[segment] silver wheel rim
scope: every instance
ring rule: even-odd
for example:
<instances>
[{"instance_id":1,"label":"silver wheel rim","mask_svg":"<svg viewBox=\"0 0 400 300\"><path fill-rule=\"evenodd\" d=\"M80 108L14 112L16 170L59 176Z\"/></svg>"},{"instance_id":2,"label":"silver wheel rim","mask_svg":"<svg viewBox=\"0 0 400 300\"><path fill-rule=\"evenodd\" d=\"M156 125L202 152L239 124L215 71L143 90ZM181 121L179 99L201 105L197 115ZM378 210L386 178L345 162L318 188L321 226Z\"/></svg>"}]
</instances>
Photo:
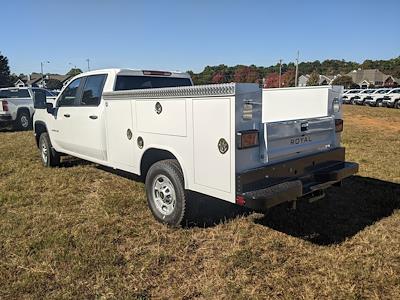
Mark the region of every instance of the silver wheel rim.
<instances>
[{"instance_id":1,"label":"silver wheel rim","mask_svg":"<svg viewBox=\"0 0 400 300\"><path fill-rule=\"evenodd\" d=\"M48 149L46 143L43 142L41 147L41 151L42 159L44 163L47 163L48 155Z\"/></svg>"},{"instance_id":2,"label":"silver wheel rim","mask_svg":"<svg viewBox=\"0 0 400 300\"><path fill-rule=\"evenodd\" d=\"M152 189L153 197L156 208L164 217L170 215L174 210L176 202L176 195L174 187L172 183L169 178L164 175L157 175L154 179L152 185Z\"/></svg>"},{"instance_id":3,"label":"silver wheel rim","mask_svg":"<svg viewBox=\"0 0 400 300\"><path fill-rule=\"evenodd\" d=\"M22 127L27 128L29 124L29 121L27 117L28 116L22 115L20 119Z\"/></svg>"}]
</instances>

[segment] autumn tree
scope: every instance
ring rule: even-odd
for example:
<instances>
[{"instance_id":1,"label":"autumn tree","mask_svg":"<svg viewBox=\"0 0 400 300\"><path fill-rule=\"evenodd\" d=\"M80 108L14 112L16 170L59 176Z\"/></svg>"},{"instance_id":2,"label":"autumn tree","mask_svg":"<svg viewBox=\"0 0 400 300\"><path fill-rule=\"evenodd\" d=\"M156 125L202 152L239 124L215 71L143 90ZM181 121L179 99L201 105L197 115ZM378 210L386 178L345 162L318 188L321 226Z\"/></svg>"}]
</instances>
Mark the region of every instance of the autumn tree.
<instances>
[{"instance_id":1,"label":"autumn tree","mask_svg":"<svg viewBox=\"0 0 400 300\"><path fill-rule=\"evenodd\" d=\"M235 71L234 76L234 81L236 82L253 83L258 82L259 76L258 70L254 67L242 66Z\"/></svg>"},{"instance_id":2,"label":"autumn tree","mask_svg":"<svg viewBox=\"0 0 400 300\"><path fill-rule=\"evenodd\" d=\"M318 86L319 84L319 74L315 71L313 71L310 75L310 76L307 82L307 86Z\"/></svg>"},{"instance_id":3,"label":"autumn tree","mask_svg":"<svg viewBox=\"0 0 400 300\"><path fill-rule=\"evenodd\" d=\"M282 75L281 81L282 83L280 84L284 87L291 87L295 86L295 71L291 69L292 70L288 70L287 72Z\"/></svg>"},{"instance_id":4,"label":"autumn tree","mask_svg":"<svg viewBox=\"0 0 400 300\"><path fill-rule=\"evenodd\" d=\"M265 79L264 84L264 88L275 88L279 87L279 74L274 72L275 73L270 73Z\"/></svg>"},{"instance_id":5,"label":"autumn tree","mask_svg":"<svg viewBox=\"0 0 400 300\"><path fill-rule=\"evenodd\" d=\"M213 76L211 81L212 81L213 84L219 84L224 82L224 73L220 72L216 72Z\"/></svg>"}]
</instances>

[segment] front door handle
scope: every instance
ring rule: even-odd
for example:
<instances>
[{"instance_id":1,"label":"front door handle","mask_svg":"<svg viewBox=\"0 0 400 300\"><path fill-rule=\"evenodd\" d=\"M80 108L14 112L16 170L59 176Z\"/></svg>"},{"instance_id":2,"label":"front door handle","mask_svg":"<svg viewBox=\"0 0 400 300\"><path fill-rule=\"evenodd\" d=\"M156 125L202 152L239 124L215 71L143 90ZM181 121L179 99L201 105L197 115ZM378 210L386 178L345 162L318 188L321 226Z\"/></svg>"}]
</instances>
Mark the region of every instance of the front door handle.
<instances>
[{"instance_id":1,"label":"front door handle","mask_svg":"<svg viewBox=\"0 0 400 300\"><path fill-rule=\"evenodd\" d=\"M70 116L70 114L64 114L64 117L69 118Z\"/></svg>"},{"instance_id":2,"label":"front door handle","mask_svg":"<svg viewBox=\"0 0 400 300\"><path fill-rule=\"evenodd\" d=\"M92 115L88 117L91 119L96 119L99 117L95 115Z\"/></svg>"}]
</instances>

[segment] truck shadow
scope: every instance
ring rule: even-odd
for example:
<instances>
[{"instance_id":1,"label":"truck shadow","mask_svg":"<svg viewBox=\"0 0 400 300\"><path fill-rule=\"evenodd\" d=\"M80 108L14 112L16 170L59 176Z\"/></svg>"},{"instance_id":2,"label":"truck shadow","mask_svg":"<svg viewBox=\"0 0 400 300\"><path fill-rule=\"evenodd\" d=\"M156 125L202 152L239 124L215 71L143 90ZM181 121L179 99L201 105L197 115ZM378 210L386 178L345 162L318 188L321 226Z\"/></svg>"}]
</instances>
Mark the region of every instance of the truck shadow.
<instances>
[{"instance_id":1,"label":"truck shadow","mask_svg":"<svg viewBox=\"0 0 400 300\"><path fill-rule=\"evenodd\" d=\"M372 178L357 176L353 176L344 181L342 188L333 187L328 190L326 198L315 203L299 202L295 211L288 211L286 206L281 205L271 209L262 217L254 220L256 223L290 235L296 237L303 239L318 245L328 245L342 243L345 239L353 236L368 226L382 219L391 215L393 211L400 208L400 184L380 180Z\"/></svg>"}]
</instances>

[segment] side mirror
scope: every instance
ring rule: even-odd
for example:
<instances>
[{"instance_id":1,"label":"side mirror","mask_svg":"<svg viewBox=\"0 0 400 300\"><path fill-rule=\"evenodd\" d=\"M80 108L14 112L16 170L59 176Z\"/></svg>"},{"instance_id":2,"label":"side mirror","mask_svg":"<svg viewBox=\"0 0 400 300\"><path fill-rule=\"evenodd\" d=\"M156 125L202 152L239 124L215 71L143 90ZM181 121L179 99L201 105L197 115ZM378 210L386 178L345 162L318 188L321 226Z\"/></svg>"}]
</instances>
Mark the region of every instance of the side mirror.
<instances>
[{"instance_id":1,"label":"side mirror","mask_svg":"<svg viewBox=\"0 0 400 300\"><path fill-rule=\"evenodd\" d=\"M33 94L33 98L34 106L35 109L46 109L46 95L44 91L40 90L35 90Z\"/></svg>"},{"instance_id":2,"label":"side mirror","mask_svg":"<svg viewBox=\"0 0 400 300\"><path fill-rule=\"evenodd\" d=\"M53 114L54 112L54 108L52 103L46 103L46 109L49 114Z\"/></svg>"}]
</instances>

